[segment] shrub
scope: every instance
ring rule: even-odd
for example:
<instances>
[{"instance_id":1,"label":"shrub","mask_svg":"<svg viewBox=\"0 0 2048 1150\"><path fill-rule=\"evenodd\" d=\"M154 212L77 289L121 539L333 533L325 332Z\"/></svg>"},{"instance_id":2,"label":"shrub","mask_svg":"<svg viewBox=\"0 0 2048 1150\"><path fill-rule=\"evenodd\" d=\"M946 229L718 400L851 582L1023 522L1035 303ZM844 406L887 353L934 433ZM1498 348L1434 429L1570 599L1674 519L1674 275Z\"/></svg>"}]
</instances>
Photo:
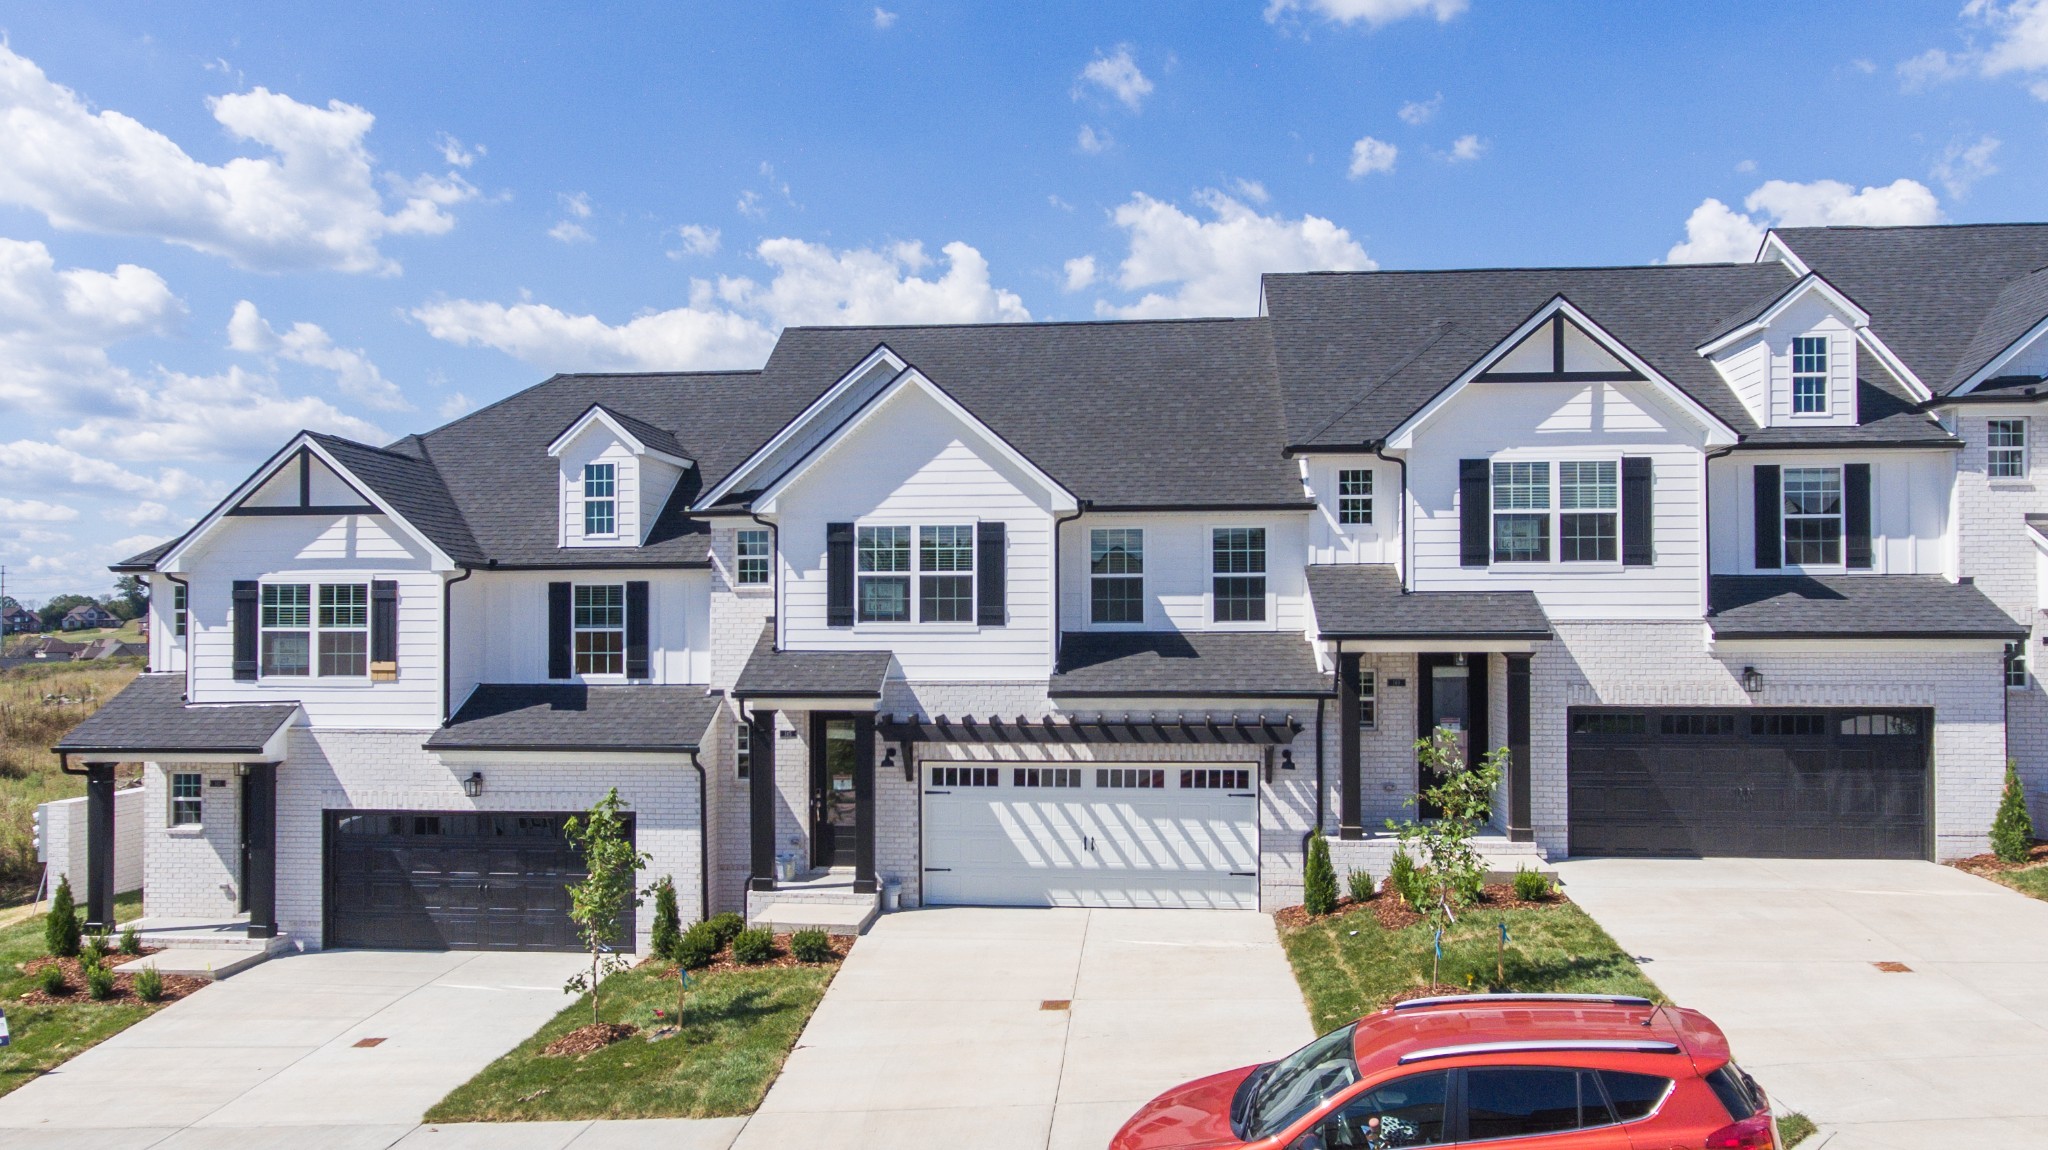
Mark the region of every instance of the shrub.
<instances>
[{"instance_id":1,"label":"shrub","mask_svg":"<svg viewBox=\"0 0 2048 1150\"><path fill-rule=\"evenodd\" d=\"M1304 873L1304 908L1311 916L1327 915L1335 910L1337 899L1337 883L1326 840L1318 829L1311 835Z\"/></svg>"},{"instance_id":2,"label":"shrub","mask_svg":"<svg viewBox=\"0 0 2048 1150\"><path fill-rule=\"evenodd\" d=\"M49 995L60 995L66 990L67 984L64 970L61 965L54 962L41 968L38 973L38 985L42 992Z\"/></svg>"},{"instance_id":3,"label":"shrub","mask_svg":"<svg viewBox=\"0 0 2048 1150\"><path fill-rule=\"evenodd\" d=\"M140 954L141 946L137 930L132 926L128 926L121 934L119 944L119 953L128 956L136 956Z\"/></svg>"},{"instance_id":4,"label":"shrub","mask_svg":"<svg viewBox=\"0 0 2048 1150\"><path fill-rule=\"evenodd\" d=\"M154 965L144 967L133 976L132 989L143 1002L154 1002L160 1000L164 992L163 977Z\"/></svg>"},{"instance_id":5,"label":"shrub","mask_svg":"<svg viewBox=\"0 0 2048 1150\"><path fill-rule=\"evenodd\" d=\"M1412 907L1419 907L1426 897L1424 880L1412 857L1404 850L1397 850L1392 859L1389 881L1395 893Z\"/></svg>"},{"instance_id":6,"label":"shrub","mask_svg":"<svg viewBox=\"0 0 2048 1150\"><path fill-rule=\"evenodd\" d=\"M676 893L671 876L663 876L653 885L651 892L655 899L655 914L651 930L650 947L656 957L673 960L682 934Z\"/></svg>"},{"instance_id":7,"label":"shrub","mask_svg":"<svg viewBox=\"0 0 2048 1150\"><path fill-rule=\"evenodd\" d=\"M1348 892L1353 901L1361 903L1371 900L1374 896L1375 889L1369 870L1350 870L1347 874L1346 883Z\"/></svg>"},{"instance_id":8,"label":"shrub","mask_svg":"<svg viewBox=\"0 0 2048 1150\"><path fill-rule=\"evenodd\" d=\"M1517 898L1526 901L1538 901L1548 898L1551 893L1551 882L1536 870L1518 868L1513 879L1513 891Z\"/></svg>"},{"instance_id":9,"label":"shrub","mask_svg":"<svg viewBox=\"0 0 2048 1150\"><path fill-rule=\"evenodd\" d=\"M745 919L736 912L723 912L712 917L708 922L716 938L719 948L728 945L746 928Z\"/></svg>"},{"instance_id":10,"label":"shrub","mask_svg":"<svg viewBox=\"0 0 2048 1150\"><path fill-rule=\"evenodd\" d=\"M115 975L111 969L98 963L94 963L84 968L89 996L96 1001L102 1001L112 996L115 986Z\"/></svg>"},{"instance_id":11,"label":"shrub","mask_svg":"<svg viewBox=\"0 0 2048 1150\"><path fill-rule=\"evenodd\" d=\"M81 927L71 886L67 876L61 880L53 897L51 908L45 920L45 944L49 954L58 957L74 957L79 954L81 943Z\"/></svg>"},{"instance_id":12,"label":"shrub","mask_svg":"<svg viewBox=\"0 0 2048 1150\"><path fill-rule=\"evenodd\" d=\"M830 961L834 956L828 936L823 930L810 929L795 932L791 938L791 951L795 958L804 963L819 963Z\"/></svg>"},{"instance_id":13,"label":"shrub","mask_svg":"<svg viewBox=\"0 0 2048 1150\"><path fill-rule=\"evenodd\" d=\"M2018 777L2013 762L2008 760L2003 794L1990 835L1992 849L1997 858L2008 863L2020 863L2028 858L2034 837L2034 827L2028 810L2024 789Z\"/></svg>"},{"instance_id":14,"label":"shrub","mask_svg":"<svg viewBox=\"0 0 2048 1150\"><path fill-rule=\"evenodd\" d=\"M109 954L113 949L109 943L109 935L103 930L96 930L85 936L81 946L81 952L96 956L103 956Z\"/></svg>"},{"instance_id":15,"label":"shrub","mask_svg":"<svg viewBox=\"0 0 2048 1150\"><path fill-rule=\"evenodd\" d=\"M700 969L709 965L714 959L721 945L716 933L709 923L701 922L693 925L679 936L672 958L675 962L686 969Z\"/></svg>"},{"instance_id":16,"label":"shrub","mask_svg":"<svg viewBox=\"0 0 2048 1150\"><path fill-rule=\"evenodd\" d=\"M773 955L773 936L768 929L747 929L736 934L731 942L732 957L742 964L755 965L767 962Z\"/></svg>"}]
</instances>

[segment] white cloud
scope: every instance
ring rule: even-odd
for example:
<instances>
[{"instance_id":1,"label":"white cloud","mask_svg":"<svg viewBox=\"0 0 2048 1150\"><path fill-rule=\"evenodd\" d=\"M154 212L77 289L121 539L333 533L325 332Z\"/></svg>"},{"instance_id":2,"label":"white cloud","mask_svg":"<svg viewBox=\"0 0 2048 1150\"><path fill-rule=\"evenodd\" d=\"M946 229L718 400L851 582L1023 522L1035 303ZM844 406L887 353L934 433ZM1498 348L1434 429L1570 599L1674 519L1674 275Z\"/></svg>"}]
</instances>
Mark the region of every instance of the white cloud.
<instances>
[{"instance_id":1,"label":"white cloud","mask_svg":"<svg viewBox=\"0 0 2048 1150\"><path fill-rule=\"evenodd\" d=\"M476 160L487 154L487 148L481 144L466 146L459 140L448 133L443 132L438 135L436 145L446 163L452 167L467 169L472 166Z\"/></svg>"},{"instance_id":2,"label":"white cloud","mask_svg":"<svg viewBox=\"0 0 2048 1150\"><path fill-rule=\"evenodd\" d=\"M1975 183L1999 171L1993 157L2002 141L1987 133L1974 141L1957 140L1948 145L1931 170L1931 175L1942 184L1952 199L1963 199Z\"/></svg>"},{"instance_id":3,"label":"white cloud","mask_svg":"<svg viewBox=\"0 0 2048 1150\"><path fill-rule=\"evenodd\" d=\"M1071 213L1075 210L1075 206L1056 194L1048 194L1048 205L1058 210Z\"/></svg>"},{"instance_id":4,"label":"white cloud","mask_svg":"<svg viewBox=\"0 0 2048 1150\"><path fill-rule=\"evenodd\" d=\"M1957 78L1967 71L1962 61L1940 48L1930 48L1921 54L1900 62L1896 67L1903 89L1909 92L1917 92L1933 85Z\"/></svg>"},{"instance_id":5,"label":"white cloud","mask_svg":"<svg viewBox=\"0 0 2048 1150\"><path fill-rule=\"evenodd\" d=\"M76 508L37 500L17 500L0 497L0 521L13 522L57 522L75 520L79 514Z\"/></svg>"},{"instance_id":6,"label":"white cloud","mask_svg":"<svg viewBox=\"0 0 2048 1150\"><path fill-rule=\"evenodd\" d=\"M1407 18L1424 15L1432 16L1439 22L1447 22L1468 9L1469 0L1269 0L1264 15L1267 22L1275 22L1288 13L1301 10L1312 10L1328 20L1347 25L1362 22L1373 29Z\"/></svg>"},{"instance_id":7,"label":"white cloud","mask_svg":"<svg viewBox=\"0 0 2048 1150\"><path fill-rule=\"evenodd\" d=\"M1487 143L1474 134L1466 134L1456 139L1453 143L1448 158L1453 163L1477 160L1485 151Z\"/></svg>"},{"instance_id":8,"label":"white cloud","mask_svg":"<svg viewBox=\"0 0 2048 1150\"><path fill-rule=\"evenodd\" d=\"M1095 283L1098 275L1096 262L1093 255L1085 255L1067 260L1063 265L1064 275L1064 291L1071 292L1083 290Z\"/></svg>"},{"instance_id":9,"label":"white cloud","mask_svg":"<svg viewBox=\"0 0 2048 1150\"><path fill-rule=\"evenodd\" d=\"M750 189L742 191L736 203L736 210L742 215L752 219L763 219L767 213L759 192Z\"/></svg>"},{"instance_id":10,"label":"white cloud","mask_svg":"<svg viewBox=\"0 0 2048 1150\"><path fill-rule=\"evenodd\" d=\"M564 211L570 216L581 219L588 219L592 213L588 193L579 191L575 193L558 193L558 198Z\"/></svg>"},{"instance_id":11,"label":"white cloud","mask_svg":"<svg viewBox=\"0 0 2048 1150\"><path fill-rule=\"evenodd\" d=\"M1670 263L1741 262L1753 259L1769 226L1886 226L1931 224L1942 218L1937 200L1932 191L1916 181L1901 178L1889 185L1864 187L1860 191L1840 181L1821 180L1803 184L1780 180L1767 181L1743 200L1746 215L1711 197L1696 207L1686 221L1687 239L1669 249L1665 258Z\"/></svg>"},{"instance_id":12,"label":"white cloud","mask_svg":"<svg viewBox=\"0 0 2048 1150\"><path fill-rule=\"evenodd\" d=\"M1091 126L1085 124L1080 127L1077 137L1077 145L1085 154L1100 154L1110 149L1114 142L1113 138L1106 130L1099 132Z\"/></svg>"},{"instance_id":13,"label":"white cloud","mask_svg":"<svg viewBox=\"0 0 2048 1150\"><path fill-rule=\"evenodd\" d=\"M1119 45L1113 55L1104 56L1098 51L1096 58L1084 67L1080 77L1082 81L1092 84L1111 94L1133 112L1138 111L1143 101L1154 89L1154 83L1144 75L1134 60L1128 45Z\"/></svg>"},{"instance_id":14,"label":"white cloud","mask_svg":"<svg viewBox=\"0 0 2048 1150\"><path fill-rule=\"evenodd\" d=\"M1959 12L1966 26L1966 48L1953 52L1933 47L1896 65L1903 89L1911 93L1973 73L1993 79L2016 74L2032 78L2048 70L2048 0L1969 0ZM2037 99L2048 101L2048 79L2034 78L2027 88ZM1975 32L1988 32L1992 38L1988 47L1978 47Z\"/></svg>"},{"instance_id":15,"label":"white cloud","mask_svg":"<svg viewBox=\"0 0 2048 1150\"><path fill-rule=\"evenodd\" d=\"M1858 72L1867 75L1873 74L1878 70L1875 62L1866 58L1856 58L1851 61L1851 67Z\"/></svg>"},{"instance_id":16,"label":"white cloud","mask_svg":"<svg viewBox=\"0 0 2048 1150\"><path fill-rule=\"evenodd\" d=\"M164 521L170 517L170 509L162 503L144 500L117 513L116 517L128 526L137 527Z\"/></svg>"},{"instance_id":17,"label":"white cloud","mask_svg":"<svg viewBox=\"0 0 2048 1150\"><path fill-rule=\"evenodd\" d=\"M559 192L557 197L565 214L564 218L556 222L547 233L552 238L567 244L590 241L593 237L578 221L590 218L592 211L587 193L579 191L573 194Z\"/></svg>"},{"instance_id":18,"label":"white cloud","mask_svg":"<svg viewBox=\"0 0 2048 1150\"><path fill-rule=\"evenodd\" d=\"M588 242L592 240L590 233L578 223L566 219L558 221L547 233L549 237L564 243Z\"/></svg>"},{"instance_id":19,"label":"white cloud","mask_svg":"<svg viewBox=\"0 0 2048 1150\"><path fill-rule=\"evenodd\" d=\"M1395 166L1398 153L1397 146L1366 135L1355 142L1352 149L1349 171L1350 178L1357 179L1372 173L1393 171Z\"/></svg>"},{"instance_id":20,"label":"white cloud","mask_svg":"<svg viewBox=\"0 0 2048 1150\"><path fill-rule=\"evenodd\" d=\"M1739 173L1751 173L1757 170L1757 164L1755 160L1751 159L1745 159L1738 162L1734 165L1734 170Z\"/></svg>"},{"instance_id":21,"label":"white cloud","mask_svg":"<svg viewBox=\"0 0 2048 1150\"><path fill-rule=\"evenodd\" d=\"M262 317L253 301L238 301L228 324L229 347L239 352L277 358L331 372L341 392L377 409L397 411L412 410L397 385L385 378L363 350L337 347L327 332L317 324L302 321L280 334Z\"/></svg>"},{"instance_id":22,"label":"white cloud","mask_svg":"<svg viewBox=\"0 0 2048 1150\"><path fill-rule=\"evenodd\" d=\"M234 139L259 146L267 155L235 158L217 167L195 160L168 137L115 110L94 111L74 92L49 80L36 63L0 46L0 201L39 211L58 228L150 237L223 257L240 266L268 272L320 268L352 272L396 272L398 265L379 251L378 242L391 234L443 234L455 221L444 209L476 191L454 175L402 188L398 210L387 214L364 141L375 119L366 109L333 99L322 109L260 87L209 100L214 118Z\"/></svg>"},{"instance_id":23,"label":"white cloud","mask_svg":"<svg viewBox=\"0 0 2048 1150\"><path fill-rule=\"evenodd\" d=\"M796 324L946 323L1029 320L1029 314L1017 294L991 285L987 261L972 246L956 241L942 248L947 265L942 275L920 275L934 264L918 242L900 243L884 249L835 249L791 238L762 240L754 254L774 271L765 284L744 276L694 281L689 305L642 314L622 324L609 324L595 316L567 313L546 304L448 300L422 305L411 313L435 338L465 346L489 346L550 370L616 369L671 370L750 367L763 361L780 327Z\"/></svg>"},{"instance_id":24,"label":"white cloud","mask_svg":"<svg viewBox=\"0 0 2048 1150\"><path fill-rule=\"evenodd\" d=\"M43 243L0 238L0 411L9 406L45 414L87 409L105 400L127 383L127 374L110 361L106 348L120 340L166 332L185 314L185 307L156 272L133 264L121 264L112 272L81 268L60 269Z\"/></svg>"},{"instance_id":25,"label":"white cloud","mask_svg":"<svg viewBox=\"0 0 2048 1150\"><path fill-rule=\"evenodd\" d=\"M718 228L692 224L678 226L676 233L681 246L666 253L671 259L681 259L687 256L709 256L716 253L721 245L721 232Z\"/></svg>"},{"instance_id":26,"label":"white cloud","mask_svg":"<svg viewBox=\"0 0 2048 1150\"><path fill-rule=\"evenodd\" d=\"M65 487L105 491L157 499L175 499L204 490L204 485L191 473L175 468L160 469L153 479L104 459L89 456L58 444L35 440L23 439L0 444L0 463L11 476L24 483L53 484Z\"/></svg>"},{"instance_id":27,"label":"white cloud","mask_svg":"<svg viewBox=\"0 0 2048 1150\"><path fill-rule=\"evenodd\" d=\"M1397 113L1398 118L1410 126L1421 126L1433 119L1441 108L1444 98L1441 91L1426 101L1410 101L1402 103Z\"/></svg>"},{"instance_id":28,"label":"white cloud","mask_svg":"<svg viewBox=\"0 0 2048 1150\"><path fill-rule=\"evenodd\" d=\"M125 459L178 459L215 460L239 457L262 445L274 443L300 429L323 431L369 443L382 443L390 437L375 425L344 412L322 398L283 394L272 379L231 367L223 374L196 376L160 369L149 378L135 380L104 413L92 414L54 434L59 443L74 450L106 453Z\"/></svg>"},{"instance_id":29,"label":"white cloud","mask_svg":"<svg viewBox=\"0 0 2048 1150\"><path fill-rule=\"evenodd\" d=\"M1263 204L1269 202L1271 196L1261 181L1239 178L1232 181L1232 189L1241 197L1254 203Z\"/></svg>"},{"instance_id":30,"label":"white cloud","mask_svg":"<svg viewBox=\"0 0 2048 1150\"><path fill-rule=\"evenodd\" d=\"M1146 292L1134 303L1121 306L1098 300L1095 311L1105 317L1138 318L1251 314L1257 309L1260 273L1308 270L1368 270L1377 266L1347 231L1328 220L1308 214L1296 220L1263 215L1223 192L1208 188L1193 197L1211 218L1200 220L1175 205L1138 193L1112 213L1112 221L1128 235L1129 251L1118 267L1116 286L1127 292Z\"/></svg>"},{"instance_id":31,"label":"white cloud","mask_svg":"<svg viewBox=\"0 0 2048 1150\"><path fill-rule=\"evenodd\" d=\"M437 409L438 416L445 421L453 420L462 416L473 410L474 404L464 393L457 392L443 400Z\"/></svg>"},{"instance_id":32,"label":"white cloud","mask_svg":"<svg viewBox=\"0 0 2048 1150\"><path fill-rule=\"evenodd\" d=\"M899 18L899 13L888 11L876 5L873 9L872 17L873 25L877 30L887 30L895 25Z\"/></svg>"}]
</instances>

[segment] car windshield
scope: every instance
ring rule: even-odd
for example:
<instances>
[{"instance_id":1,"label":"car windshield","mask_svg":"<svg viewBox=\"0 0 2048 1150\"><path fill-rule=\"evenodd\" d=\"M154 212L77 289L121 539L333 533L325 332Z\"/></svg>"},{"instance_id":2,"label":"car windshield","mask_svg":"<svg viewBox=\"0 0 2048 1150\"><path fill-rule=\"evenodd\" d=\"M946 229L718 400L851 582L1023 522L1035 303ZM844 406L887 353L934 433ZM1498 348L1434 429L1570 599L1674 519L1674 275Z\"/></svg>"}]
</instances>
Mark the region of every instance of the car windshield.
<instances>
[{"instance_id":1,"label":"car windshield","mask_svg":"<svg viewBox=\"0 0 2048 1150\"><path fill-rule=\"evenodd\" d=\"M1254 1084L1245 1117L1245 1136L1248 1140L1271 1136L1358 1079L1352 1026L1346 1026L1317 1040L1285 1058L1261 1068Z\"/></svg>"}]
</instances>

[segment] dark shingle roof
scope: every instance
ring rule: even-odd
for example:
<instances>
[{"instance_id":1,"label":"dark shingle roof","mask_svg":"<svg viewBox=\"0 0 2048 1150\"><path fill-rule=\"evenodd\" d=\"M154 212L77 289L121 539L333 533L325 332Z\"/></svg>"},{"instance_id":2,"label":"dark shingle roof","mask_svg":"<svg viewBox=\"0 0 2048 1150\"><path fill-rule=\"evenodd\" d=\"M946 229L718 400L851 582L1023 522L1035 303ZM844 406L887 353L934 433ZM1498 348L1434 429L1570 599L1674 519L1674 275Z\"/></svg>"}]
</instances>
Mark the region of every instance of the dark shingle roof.
<instances>
[{"instance_id":1,"label":"dark shingle roof","mask_svg":"<svg viewBox=\"0 0 2048 1150\"><path fill-rule=\"evenodd\" d=\"M688 459L687 451L672 432L626 414L606 410L627 432L640 440L645 447L679 458Z\"/></svg>"},{"instance_id":2,"label":"dark shingle roof","mask_svg":"<svg viewBox=\"0 0 2048 1150\"><path fill-rule=\"evenodd\" d=\"M296 702L192 706L184 702L185 677L182 673L141 675L58 741L53 750L66 753L142 755L149 753L226 754L255 754L300 708Z\"/></svg>"},{"instance_id":3,"label":"dark shingle roof","mask_svg":"<svg viewBox=\"0 0 2048 1150\"><path fill-rule=\"evenodd\" d=\"M1314 651L1298 632L1080 632L1063 635L1058 668L1048 684L1052 697L1310 697L1331 693L1330 677L1318 668Z\"/></svg>"},{"instance_id":4,"label":"dark shingle roof","mask_svg":"<svg viewBox=\"0 0 2048 1150\"><path fill-rule=\"evenodd\" d=\"M1951 583L1939 575L1744 576L1714 575L1709 578L1709 624L1716 638L1974 638L2025 639L2027 631L1988 599L1973 583Z\"/></svg>"},{"instance_id":5,"label":"dark shingle roof","mask_svg":"<svg viewBox=\"0 0 2048 1150\"><path fill-rule=\"evenodd\" d=\"M178 536L165 541L133 556L112 565L110 569L117 572L152 570L156 562L174 546L182 536Z\"/></svg>"},{"instance_id":6,"label":"dark shingle roof","mask_svg":"<svg viewBox=\"0 0 2048 1150\"><path fill-rule=\"evenodd\" d=\"M1774 232L1792 252L1872 314L1871 328L1936 394L1944 394L1988 362L2019 333L2048 314L2042 295L2048 288L2035 274L2048 266L2048 223L1871 228L1851 227L1778 228Z\"/></svg>"},{"instance_id":7,"label":"dark shingle roof","mask_svg":"<svg viewBox=\"0 0 2048 1150\"><path fill-rule=\"evenodd\" d=\"M310 438L331 453L339 463L458 563L477 564L485 559L462 514L452 498L440 471L418 451L418 437L409 437L388 449L375 448L331 435L310 432Z\"/></svg>"},{"instance_id":8,"label":"dark shingle roof","mask_svg":"<svg viewBox=\"0 0 2048 1150\"><path fill-rule=\"evenodd\" d=\"M773 648L774 622L771 618L766 625L757 646L738 676L732 693L736 697L818 697L879 699L893 656L888 650L856 651L778 651Z\"/></svg>"},{"instance_id":9,"label":"dark shingle roof","mask_svg":"<svg viewBox=\"0 0 2048 1150\"><path fill-rule=\"evenodd\" d=\"M1778 426L1751 431L1737 447L1742 450L1769 450L1806 447L1922 447L1960 448L1961 440L1939 424L1936 419L1896 393L1859 380L1858 412L1860 424L1841 426Z\"/></svg>"},{"instance_id":10,"label":"dark shingle roof","mask_svg":"<svg viewBox=\"0 0 2048 1150\"><path fill-rule=\"evenodd\" d=\"M1399 575L1392 565L1312 565L1307 568L1307 581L1319 633L1325 638L1386 639L1456 638L1547 639L1552 633L1547 616L1533 593L1525 591L1474 592L1456 591L1403 592Z\"/></svg>"},{"instance_id":11,"label":"dark shingle roof","mask_svg":"<svg viewBox=\"0 0 2048 1150\"><path fill-rule=\"evenodd\" d=\"M449 723L425 741L429 750L684 752L698 749L722 702L702 685L587 686L562 684L482 684L473 691Z\"/></svg>"}]
</instances>

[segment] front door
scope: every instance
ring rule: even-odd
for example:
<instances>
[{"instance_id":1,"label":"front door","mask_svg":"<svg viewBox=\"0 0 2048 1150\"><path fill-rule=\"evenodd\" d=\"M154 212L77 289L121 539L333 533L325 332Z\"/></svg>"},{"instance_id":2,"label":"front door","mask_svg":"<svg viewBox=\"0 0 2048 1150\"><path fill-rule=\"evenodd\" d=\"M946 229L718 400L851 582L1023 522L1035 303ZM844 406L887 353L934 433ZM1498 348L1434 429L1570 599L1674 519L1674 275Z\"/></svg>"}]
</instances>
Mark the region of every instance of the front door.
<instances>
[{"instance_id":1,"label":"front door","mask_svg":"<svg viewBox=\"0 0 2048 1150\"><path fill-rule=\"evenodd\" d=\"M1487 742L1485 691L1486 655L1426 654L1419 656L1418 727L1425 738L1438 731L1450 738L1454 758L1469 767L1474 754L1484 755ZM1418 793L1442 783L1442 774L1418 763ZM1418 818L1439 818L1442 812L1428 802L1418 802Z\"/></svg>"},{"instance_id":2,"label":"front door","mask_svg":"<svg viewBox=\"0 0 2048 1150\"><path fill-rule=\"evenodd\" d=\"M812 821L812 865L823 868L856 866L858 848L856 770L858 743L856 722L853 718L822 715L814 715L811 742L812 781L811 809Z\"/></svg>"}]
</instances>

